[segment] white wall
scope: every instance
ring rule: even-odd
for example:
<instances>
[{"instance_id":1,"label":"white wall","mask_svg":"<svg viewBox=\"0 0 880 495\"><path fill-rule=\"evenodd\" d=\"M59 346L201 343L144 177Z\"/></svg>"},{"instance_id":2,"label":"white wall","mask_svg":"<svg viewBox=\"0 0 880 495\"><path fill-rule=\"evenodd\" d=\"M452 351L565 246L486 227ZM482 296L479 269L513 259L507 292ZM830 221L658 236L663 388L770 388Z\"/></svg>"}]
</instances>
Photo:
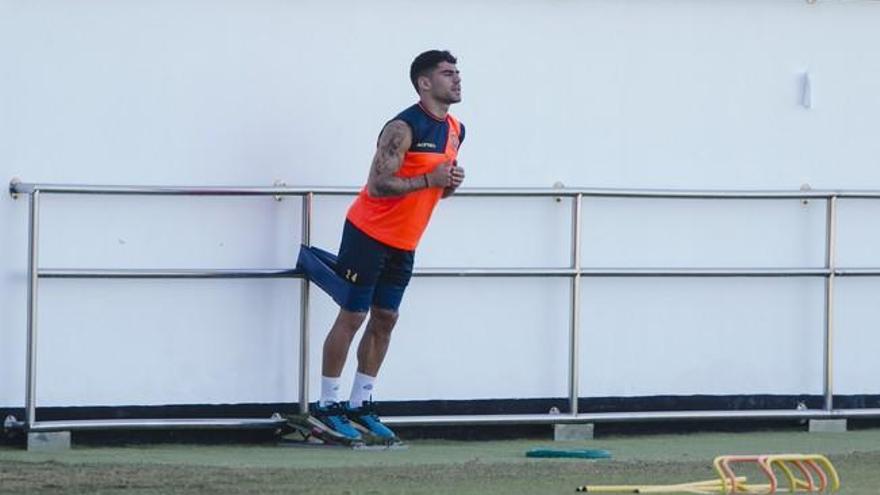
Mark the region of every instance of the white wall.
<instances>
[{"instance_id":1,"label":"white wall","mask_svg":"<svg viewBox=\"0 0 880 495\"><path fill-rule=\"evenodd\" d=\"M380 125L414 100L406 72L413 55L427 48L446 47L459 56L466 100L453 110L468 126L460 163L468 169L467 186L571 186L727 189L880 188L880 141L875 137L880 106L878 2L804 1L453 1L428 10L407 2L0 1L0 178L41 182L113 184L270 185L278 179L297 185L359 186L365 177ZM41 287L39 405L160 404L294 401L296 393L298 285L296 281L44 281ZM584 281L582 396L821 392L822 281L817 279L599 279ZM417 279L409 291L378 393L383 400L565 396L568 286L564 280ZM295 262L300 213L298 201L245 198L48 197L44 199L42 267L290 267ZM587 200L584 209L584 264L591 266L821 266L824 209L822 203ZM548 200L517 201L458 198L442 204L416 258L420 266L565 266L569 261L569 204ZM0 202L3 241L0 245L0 406L19 406L23 401L27 203L6 198ZM836 390L841 393L878 393L877 280L840 281L836 342ZM878 266L875 223L880 203L841 202L839 265ZM316 205L315 243L335 250L347 199L321 198ZM316 377L321 340L336 311L328 298L313 297L313 367ZM801 107L802 73L810 72L813 108Z\"/></svg>"}]
</instances>

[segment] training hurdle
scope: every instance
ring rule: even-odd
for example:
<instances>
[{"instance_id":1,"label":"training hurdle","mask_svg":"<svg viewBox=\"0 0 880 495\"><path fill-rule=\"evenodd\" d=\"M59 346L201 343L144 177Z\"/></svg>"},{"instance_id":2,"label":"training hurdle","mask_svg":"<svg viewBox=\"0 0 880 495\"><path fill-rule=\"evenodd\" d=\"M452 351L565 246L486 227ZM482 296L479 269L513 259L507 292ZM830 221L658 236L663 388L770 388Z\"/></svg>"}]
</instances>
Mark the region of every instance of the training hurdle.
<instances>
[{"instance_id":1,"label":"training hurdle","mask_svg":"<svg viewBox=\"0 0 880 495\"><path fill-rule=\"evenodd\" d=\"M839 490L840 486L839 476L831 463L825 456L817 454L806 455L802 454L774 454L770 455L740 455L718 456L713 463L714 467L721 480L724 493L742 492L749 493L777 493L779 485L775 472L777 468L783 473L788 483L787 492L822 492L829 488L833 491ZM731 464L744 463L756 464L767 477L769 482L765 485L738 485ZM796 468L804 478L797 477L791 467ZM813 478L812 474L816 475L818 482Z\"/></svg>"},{"instance_id":2,"label":"training hurdle","mask_svg":"<svg viewBox=\"0 0 880 495\"><path fill-rule=\"evenodd\" d=\"M709 480L663 485L584 485L577 488L577 492L604 493L685 493L707 494L720 493L724 494L739 493L755 494L792 493L816 493L829 491L838 491L840 487L840 479L833 465L823 454L765 454L763 455L727 455L716 457L712 464L719 478ZM755 464L767 478L768 483L760 484L748 484L746 476L737 476L732 468L733 464ZM783 474L788 483L787 488L780 488L776 473L777 469ZM802 477L795 474L794 469L798 471Z\"/></svg>"}]
</instances>

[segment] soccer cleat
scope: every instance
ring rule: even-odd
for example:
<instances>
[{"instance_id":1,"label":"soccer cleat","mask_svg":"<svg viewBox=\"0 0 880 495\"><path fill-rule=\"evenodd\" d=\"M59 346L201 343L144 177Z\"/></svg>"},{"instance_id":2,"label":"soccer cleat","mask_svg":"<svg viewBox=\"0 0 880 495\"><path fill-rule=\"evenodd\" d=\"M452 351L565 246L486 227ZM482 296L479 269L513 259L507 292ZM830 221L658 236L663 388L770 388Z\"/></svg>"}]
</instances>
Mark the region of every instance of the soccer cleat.
<instances>
[{"instance_id":1,"label":"soccer cleat","mask_svg":"<svg viewBox=\"0 0 880 495\"><path fill-rule=\"evenodd\" d=\"M325 407L315 406L313 410L313 415L305 414L287 415L285 418L289 427L295 432L299 433L307 443L319 443L355 447L364 446L364 440L361 434L350 423L344 412L344 404L332 404Z\"/></svg>"},{"instance_id":2,"label":"soccer cleat","mask_svg":"<svg viewBox=\"0 0 880 495\"><path fill-rule=\"evenodd\" d=\"M378 443L388 445L400 444L401 440L393 431L381 422L375 410L374 402L368 401L362 404L360 408L347 407L346 414L355 428L361 431L365 437L369 439L371 443Z\"/></svg>"},{"instance_id":3,"label":"soccer cleat","mask_svg":"<svg viewBox=\"0 0 880 495\"><path fill-rule=\"evenodd\" d=\"M336 402L323 406L317 404L313 407L312 416L325 425L334 432L354 442L363 441L362 434L352 425L347 416L347 403L340 402Z\"/></svg>"}]
</instances>

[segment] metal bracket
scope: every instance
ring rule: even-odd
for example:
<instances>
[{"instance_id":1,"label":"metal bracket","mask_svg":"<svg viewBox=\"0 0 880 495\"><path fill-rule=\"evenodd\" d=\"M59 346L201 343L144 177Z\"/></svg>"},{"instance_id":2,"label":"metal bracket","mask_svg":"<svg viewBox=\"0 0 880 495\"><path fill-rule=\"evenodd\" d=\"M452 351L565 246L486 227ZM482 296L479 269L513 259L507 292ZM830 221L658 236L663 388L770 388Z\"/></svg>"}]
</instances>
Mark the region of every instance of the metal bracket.
<instances>
[{"instance_id":1,"label":"metal bracket","mask_svg":"<svg viewBox=\"0 0 880 495\"><path fill-rule=\"evenodd\" d=\"M812 189L809 183L803 183L800 187L800 191L804 192L808 192L812 190ZM805 198L804 197L801 201L802 206L808 206L809 204L809 199Z\"/></svg>"},{"instance_id":2,"label":"metal bracket","mask_svg":"<svg viewBox=\"0 0 880 495\"><path fill-rule=\"evenodd\" d=\"M551 186L555 189L565 189L565 185L562 181L557 181ZM554 198L557 203L559 203L562 201L562 197L558 196Z\"/></svg>"},{"instance_id":3,"label":"metal bracket","mask_svg":"<svg viewBox=\"0 0 880 495\"><path fill-rule=\"evenodd\" d=\"M18 199L19 195L19 194L16 190L16 186L21 183L21 180L17 177L13 177L10 181L9 188L9 192L13 200L14 200Z\"/></svg>"},{"instance_id":4,"label":"metal bracket","mask_svg":"<svg viewBox=\"0 0 880 495\"><path fill-rule=\"evenodd\" d=\"M3 423L3 432L5 433L22 426L22 423L18 421L16 417L12 415L8 415L5 419Z\"/></svg>"},{"instance_id":5,"label":"metal bracket","mask_svg":"<svg viewBox=\"0 0 880 495\"><path fill-rule=\"evenodd\" d=\"M276 180L273 184L274 187L287 187L287 183L281 180ZM284 196L282 195L275 195L273 196L276 201L280 202L284 200Z\"/></svg>"}]
</instances>

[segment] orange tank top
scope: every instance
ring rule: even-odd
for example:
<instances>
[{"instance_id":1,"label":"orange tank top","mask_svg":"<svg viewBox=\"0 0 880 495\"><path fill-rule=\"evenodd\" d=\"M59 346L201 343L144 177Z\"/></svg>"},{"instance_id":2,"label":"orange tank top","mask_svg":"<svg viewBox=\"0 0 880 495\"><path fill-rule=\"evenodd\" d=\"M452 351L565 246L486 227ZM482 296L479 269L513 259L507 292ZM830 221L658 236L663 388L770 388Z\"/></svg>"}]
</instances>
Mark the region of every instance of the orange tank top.
<instances>
[{"instance_id":1,"label":"orange tank top","mask_svg":"<svg viewBox=\"0 0 880 495\"><path fill-rule=\"evenodd\" d=\"M366 234L382 243L399 249L411 251L415 249L428 224L434 209L441 198L444 189L436 187L417 190L400 196L388 197L372 197L365 186L348 210L347 219ZM402 165L396 174L400 177L414 177L431 172L442 163L452 164L457 157L459 146L464 136L464 126L449 114L442 121L431 115L417 103L392 119L406 121L412 132L412 145L405 154Z\"/></svg>"}]
</instances>

